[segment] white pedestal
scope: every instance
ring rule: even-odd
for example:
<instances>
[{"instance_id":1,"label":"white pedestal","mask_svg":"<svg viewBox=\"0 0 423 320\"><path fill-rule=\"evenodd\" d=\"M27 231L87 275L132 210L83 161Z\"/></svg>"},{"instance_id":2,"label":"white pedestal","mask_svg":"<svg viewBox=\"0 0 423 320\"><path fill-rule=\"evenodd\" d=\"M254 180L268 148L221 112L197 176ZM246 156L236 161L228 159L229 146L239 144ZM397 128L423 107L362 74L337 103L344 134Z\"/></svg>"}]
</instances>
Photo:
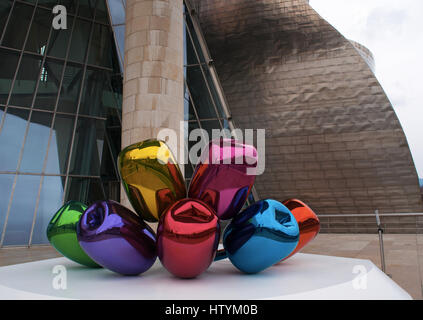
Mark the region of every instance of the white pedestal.
<instances>
[{"instance_id":1,"label":"white pedestal","mask_svg":"<svg viewBox=\"0 0 423 320\"><path fill-rule=\"evenodd\" d=\"M411 299L410 295L381 271L371 261L306 254L296 254L295 256L256 275L245 275L238 271L227 259L215 263L204 273L196 279L184 280L175 278L162 267L159 261L148 271L142 275L134 277L122 276L104 269L91 269L83 267L65 258L52 259L4 267L0 267L0 299L148 299L171 300L195 300L216 299L220 300L241 299ZM66 268L67 288L63 290L54 289L53 282L57 274L52 273L55 265L62 265Z\"/></svg>"}]
</instances>

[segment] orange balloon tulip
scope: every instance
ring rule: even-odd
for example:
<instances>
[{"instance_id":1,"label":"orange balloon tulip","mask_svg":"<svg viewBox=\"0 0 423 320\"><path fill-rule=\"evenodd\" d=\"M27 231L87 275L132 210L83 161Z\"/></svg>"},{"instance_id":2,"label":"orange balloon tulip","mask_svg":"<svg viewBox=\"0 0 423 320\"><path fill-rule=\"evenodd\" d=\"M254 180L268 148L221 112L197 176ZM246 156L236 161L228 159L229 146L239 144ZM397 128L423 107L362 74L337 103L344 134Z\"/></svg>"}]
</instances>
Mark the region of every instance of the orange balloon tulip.
<instances>
[{"instance_id":1,"label":"orange balloon tulip","mask_svg":"<svg viewBox=\"0 0 423 320\"><path fill-rule=\"evenodd\" d=\"M303 202L297 199L288 199L282 203L289 209L296 219L298 223L300 231L299 243L294 250L289 256L282 260L283 261L287 259L293 255L298 252L304 247L312 240L316 237L320 230L320 222L317 216L310 207L309 207Z\"/></svg>"}]
</instances>

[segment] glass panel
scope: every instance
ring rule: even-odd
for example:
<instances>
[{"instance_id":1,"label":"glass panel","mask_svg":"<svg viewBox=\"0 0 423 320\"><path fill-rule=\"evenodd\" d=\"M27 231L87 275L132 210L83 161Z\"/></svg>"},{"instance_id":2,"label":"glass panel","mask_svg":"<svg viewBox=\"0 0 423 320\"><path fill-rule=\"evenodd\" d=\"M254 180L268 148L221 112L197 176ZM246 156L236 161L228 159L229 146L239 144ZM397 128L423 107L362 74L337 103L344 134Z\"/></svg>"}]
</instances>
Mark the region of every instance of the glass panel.
<instances>
[{"instance_id":1,"label":"glass panel","mask_svg":"<svg viewBox=\"0 0 423 320\"><path fill-rule=\"evenodd\" d=\"M52 8L56 5L58 4L58 0L38 0L38 6L43 6L45 7ZM69 10L66 11L69 13Z\"/></svg>"},{"instance_id":2,"label":"glass panel","mask_svg":"<svg viewBox=\"0 0 423 320\"><path fill-rule=\"evenodd\" d=\"M59 2L60 4L65 6L67 10L67 14L68 13L74 14L78 3L78 1L72 0L59 0ZM69 19L68 20L69 22Z\"/></svg>"},{"instance_id":3,"label":"glass panel","mask_svg":"<svg viewBox=\"0 0 423 320\"><path fill-rule=\"evenodd\" d=\"M42 55L45 53L50 27L52 23L52 12L46 9L37 8L34 18L26 45L25 50L37 53Z\"/></svg>"},{"instance_id":4,"label":"glass panel","mask_svg":"<svg viewBox=\"0 0 423 320\"><path fill-rule=\"evenodd\" d=\"M91 19L94 18L95 5L96 1L97 0L79 0L79 4L78 15L82 17L91 18Z\"/></svg>"},{"instance_id":5,"label":"glass panel","mask_svg":"<svg viewBox=\"0 0 423 320\"><path fill-rule=\"evenodd\" d=\"M70 174L75 175L100 176L100 159L102 159L103 149L105 147L104 134L105 134L104 121L100 120L80 117L78 120L77 128L75 133L75 137L70 167Z\"/></svg>"},{"instance_id":6,"label":"glass panel","mask_svg":"<svg viewBox=\"0 0 423 320\"><path fill-rule=\"evenodd\" d=\"M47 149L48 145L48 141L50 133L50 129L53 115L51 113L39 112L33 111L30 121L30 124L27 137L24 148L23 156L20 168L20 172L42 173L42 171Z\"/></svg>"},{"instance_id":7,"label":"glass panel","mask_svg":"<svg viewBox=\"0 0 423 320\"><path fill-rule=\"evenodd\" d=\"M206 62L204 57L202 53L201 47L193 27L192 22L188 14L187 13L186 18L187 28L189 28L190 34L186 33L187 51L187 57L188 63L192 62L197 63L204 63ZM195 55L194 48L194 46L196 50L199 57L198 61Z\"/></svg>"},{"instance_id":8,"label":"glass panel","mask_svg":"<svg viewBox=\"0 0 423 320\"><path fill-rule=\"evenodd\" d=\"M193 105L190 99L188 90L185 90L184 103L184 119L187 120L196 120L196 118Z\"/></svg>"},{"instance_id":9,"label":"glass panel","mask_svg":"<svg viewBox=\"0 0 423 320\"><path fill-rule=\"evenodd\" d=\"M99 21L100 22L108 24L109 23L108 18L108 12L105 1L107 0L98 0L97 5L97 7L95 15L95 20Z\"/></svg>"},{"instance_id":10,"label":"glass panel","mask_svg":"<svg viewBox=\"0 0 423 320\"><path fill-rule=\"evenodd\" d=\"M1 158L0 165L0 171L9 171L16 172L20 152L24 139L27 124L27 120L29 116L29 111L20 109L11 108L9 107L7 111L3 127L0 133Z\"/></svg>"},{"instance_id":11,"label":"glass panel","mask_svg":"<svg viewBox=\"0 0 423 320\"><path fill-rule=\"evenodd\" d=\"M0 2L0 32L2 33L10 11L12 3L12 1L8 0L4 1L4 0Z\"/></svg>"},{"instance_id":12,"label":"glass panel","mask_svg":"<svg viewBox=\"0 0 423 320\"><path fill-rule=\"evenodd\" d=\"M222 130L221 129L220 124L218 120L212 120L208 121L201 121L201 125L204 130L206 130L209 136L209 139L212 139L212 135L213 131L211 130L216 129Z\"/></svg>"},{"instance_id":13,"label":"glass panel","mask_svg":"<svg viewBox=\"0 0 423 320\"><path fill-rule=\"evenodd\" d=\"M34 108L42 109L47 110L54 110L57 98L63 67L63 62L50 60L46 60L41 72L40 78L40 82L38 87L37 94L34 104Z\"/></svg>"},{"instance_id":14,"label":"glass panel","mask_svg":"<svg viewBox=\"0 0 423 320\"><path fill-rule=\"evenodd\" d=\"M15 188L13 200L9 215L4 241L4 245L20 245L27 244L29 241L30 233L32 225L36 200L38 193L41 176L23 175L18 175L16 186Z\"/></svg>"},{"instance_id":15,"label":"glass panel","mask_svg":"<svg viewBox=\"0 0 423 320\"><path fill-rule=\"evenodd\" d=\"M1 69L0 76L0 103L6 104L11 87L12 81L15 74L19 57L17 53L9 50L0 49L0 71Z\"/></svg>"},{"instance_id":16,"label":"glass panel","mask_svg":"<svg viewBox=\"0 0 423 320\"><path fill-rule=\"evenodd\" d=\"M10 101L10 105L26 107L30 107L32 103L33 96L39 74L42 61L40 57L24 54L19 69L14 85Z\"/></svg>"},{"instance_id":17,"label":"glass panel","mask_svg":"<svg viewBox=\"0 0 423 320\"><path fill-rule=\"evenodd\" d=\"M102 25L96 23L94 25L93 36L91 42L91 46L89 56L88 63L92 65L97 65L106 67L111 68L113 67L112 62L112 45L114 40L110 31L110 27Z\"/></svg>"},{"instance_id":18,"label":"glass panel","mask_svg":"<svg viewBox=\"0 0 423 320\"><path fill-rule=\"evenodd\" d=\"M67 29L62 29L58 30L52 29L52 33L49 44L48 48L47 55L60 58L65 58L66 54L69 44L71 33L73 22L73 18L68 15L67 22Z\"/></svg>"},{"instance_id":19,"label":"glass panel","mask_svg":"<svg viewBox=\"0 0 423 320\"><path fill-rule=\"evenodd\" d=\"M105 193L108 199L112 199L115 200L120 201L119 197L120 191L120 184L115 165L115 159L117 159L117 153L115 157L111 154L109 146L105 145L101 163L101 179ZM106 140L104 144L107 144Z\"/></svg>"},{"instance_id":20,"label":"glass panel","mask_svg":"<svg viewBox=\"0 0 423 320\"><path fill-rule=\"evenodd\" d=\"M216 105L217 109L219 113L219 117L221 118L225 118L226 117L224 111L223 113L223 108L220 102L221 101L219 96L218 94L210 73L210 68L207 66L203 66L202 70L203 69L205 76L207 82L214 101Z\"/></svg>"},{"instance_id":21,"label":"glass panel","mask_svg":"<svg viewBox=\"0 0 423 320\"><path fill-rule=\"evenodd\" d=\"M113 161L116 162L119 153L121 149L121 129L120 124L119 126L109 127L108 125L107 130L107 134L110 144L112 154ZM107 122L112 122L110 118L109 118Z\"/></svg>"},{"instance_id":22,"label":"glass panel","mask_svg":"<svg viewBox=\"0 0 423 320\"><path fill-rule=\"evenodd\" d=\"M62 112L72 113L76 113L77 109L81 86L83 74L83 68L78 65L68 64L66 68L63 81L62 88L59 100L57 111Z\"/></svg>"},{"instance_id":23,"label":"glass panel","mask_svg":"<svg viewBox=\"0 0 423 320\"><path fill-rule=\"evenodd\" d=\"M1 236L3 228L9 202L10 198L11 190L12 188L15 175L11 174L0 174L0 236Z\"/></svg>"},{"instance_id":24,"label":"glass panel","mask_svg":"<svg viewBox=\"0 0 423 320\"><path fill-rule=\"evenodd\" d=\"M48 155L46 167L46 173L53 174L66 174L71 141L73 132L74 126L75 117L66 115L57 114L55 119Z\"/></svg>"},{"instance_id":25,"label":"glass panel","mask_svg":"<svg viewBox=\"0 0 423 320\"><path fill-rule=\"evenodd\" d=\"M125 27L124 25L122 26L117 26L113 27L114 32L116 39L117 44L119 47L120 57L124 58L124 52L125 44L124 46L125 38ZM123 68L123 66L120 67ZM120 61L119 62L120 64Z\"/></svg>"},{"instance_id":26,"label":"glass panel","mask_svg":"<svg viewBox=\"0 0 423 320\"><path fill-rule=\"evenodd\" d=\"M45 176L43 182L40 197L33 234L32 240L32 244L47 244L48 240L46 236L46 230L50 220L56 211L62 206L64 180L64 177L52 176Z\"/></svg>"},{"instance_id":27,"label":"glass panel","mask_svg":"<svg viewBox=\"0 0 423 320\"><path fill-rule=\"evenodd\" d=\"M77 19L73 31L69 57L70 60L82 63L84 62L87 50L88 43L90 35L91 26L91 22L86 21L81 19Z\"/></svg>"},{"instance_id":28,"label":"glass panel","mask_svg":"<svg viewBox=\"0 0 423 320\"><path fill-rule=\"evenodd\" d=\"M196 56L192 42L189 36L188 31L185 32L184 39L186 44L186 48L184 57L184 61L186 65L200 64L198 63L200 63Z\"/></svg>"},{"instance_id":29,"label":"glass panel","mask_svg":"<svg viewBox=\"0 0 423 320\"><path fill-rule=\"evenodd\" d=\"M111 76L111 89L113 93L113 98L114 103L107 103L105 102L106 105L114 105L115 109L119 109L119 113L121 113L122 100L123 84L123 80L121 74L116 74ZM105 99L108 100L110 99Z\"/></svg>"},{"instance_id":30,"label":"glass panel","mask_svg":"<svg viewBox=\"0 0 423 320\"><path fill-rule=\"evenodd\" d=\"M96 179L83 178L75 177L71 177L70 176L66 193L65 201L76 200L74 201L79 201L88 205L96 201L103 200L106 198L104 193L102 187L100 179L94 178Z\"/></svg>"},{"instance_id":31,"label":"glass panel","mask_svg":"<svg viewBox=\"0 0 423 320\"><path fill-rule=\"evenodd\" d=\"M22 49L29 26L34 8L34 6L29 5L17 2L16 2L10 19L7 28L2 44L2 45L18 49Z\"/></svg>"},{"instance_id":32,"label":"glass panel","mask_svg":"<svg viewBox=\"0 0 423 320\"><path fill-rule=\"evenodd\" d=\"M106 111L103 105L103 99L108 97L109 95L113 104L113 96L111 92L106 90L109 83L108 79L107 72L100 70L87 69L85 81L84 85L84 89L83 97L81 103L80 110L80 114L90 115L97 116L105 116Z\"/></svg>"},{"instance_id":33,"label":"glass panel","mask_svg":"<svg viewBox=\"0 0 423 320\"><path fill-rule=\"evenodd\" d=\"M188 158L188 163L189 164L185 165L185 177L186 179L190 179L192 176L193 172L191 160L192 159ZM195 121L196 122L188 122L188 135L192 130L196 129L198 129L200 128L199 124ZM192 147L198 143L199 143L200 139L200 138L197 137L198 140L192 141L188 141L188 151L190 151ZM197 157L200 157L201 153L201 150L203 146L202 146L198 149L197 153ZM194 167L195 169L195 164Z\"/></svg>"},{"instance_id":34,"label":"glass panel","mask_svg":"<svg viewBox=\"0 0 423 320\"><path fill-rule=\"evenodd\" d=\"M124 24L125 22L125 8L124 8L121 0L108 0L108 3L110 11L112 22L113 25L120 24Z\"/></svg>"},{"instance_id":35,"label":"glass panel","mask_svg":"<svg viewBox=\"0 0 423 320\"><path fill-rule=\"evenodd\" d=\"M187 67L187 77L186 81L191 94L193 100L197 109L197 113L200 119L208 119L217 118L215 110L203 77L201 70L199 66L194 66L192 67Z\"/></svg>"}]
</instances>

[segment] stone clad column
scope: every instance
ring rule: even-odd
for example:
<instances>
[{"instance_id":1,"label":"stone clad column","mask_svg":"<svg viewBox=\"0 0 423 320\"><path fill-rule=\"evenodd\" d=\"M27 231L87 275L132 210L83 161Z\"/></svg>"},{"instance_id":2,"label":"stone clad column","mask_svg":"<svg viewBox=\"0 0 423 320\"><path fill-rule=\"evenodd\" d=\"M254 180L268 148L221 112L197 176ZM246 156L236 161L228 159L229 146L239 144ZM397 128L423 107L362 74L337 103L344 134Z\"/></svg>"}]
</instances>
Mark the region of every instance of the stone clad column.
<instances>
[{"instance_id":1,"label":"stone clad column","mask_svg":"<svg viewBox=\"0 0 423 320\"><path fill-rule=\"evenodd\" d=\"M126 23L124 69L122 117L122 148L134 143L151 138L156 138L159 131L164 128L172 129L179 133L180 121L184 121L183 80L183 0L126 0ZM130 206L123 189L121 195L121 201L125 206Z\"/></svg>"}]
</instances>

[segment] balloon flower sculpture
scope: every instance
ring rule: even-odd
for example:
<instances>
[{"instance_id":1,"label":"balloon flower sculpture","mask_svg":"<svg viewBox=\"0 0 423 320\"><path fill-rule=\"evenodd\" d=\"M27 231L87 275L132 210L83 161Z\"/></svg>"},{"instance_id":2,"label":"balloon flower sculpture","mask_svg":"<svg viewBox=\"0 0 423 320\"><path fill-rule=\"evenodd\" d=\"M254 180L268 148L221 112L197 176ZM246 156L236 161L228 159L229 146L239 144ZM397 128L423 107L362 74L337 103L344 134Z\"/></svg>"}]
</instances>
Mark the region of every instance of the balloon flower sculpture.
<instances>
[{"instance_id":1,"label":"balloon flower sculpture","mask_svg":"<svg viewBox=\"0 0 423 320\"><path fill-rule=\"evenodd\" d=\"M256 273L287 259L300 250L317 235L321 226L316 215L302 200L288 199L282 203L269 199L259 201L242 210L253 187L258 159L256 148L230 139L222 139L211 142L203 151L187 191L179 166L167 145L162 141L151 139L127 147L119 154L118 165L123 185L129 200L136 213L114 201L108 200L96 202L89 206L75 201L68 202L52 217L47 229L47 236L51 244L64 256L87 267L103 267L124 275L138 275L148 270L158 257L165 268L174 275L181 278L193 278L205 271L213 261L228 258L236 268L246 273ZM220 220L231 220L223 235L223 250L217 250L220 237ZM158 223L157 234L145 221Z\"/></svg>"}]
</instances>

